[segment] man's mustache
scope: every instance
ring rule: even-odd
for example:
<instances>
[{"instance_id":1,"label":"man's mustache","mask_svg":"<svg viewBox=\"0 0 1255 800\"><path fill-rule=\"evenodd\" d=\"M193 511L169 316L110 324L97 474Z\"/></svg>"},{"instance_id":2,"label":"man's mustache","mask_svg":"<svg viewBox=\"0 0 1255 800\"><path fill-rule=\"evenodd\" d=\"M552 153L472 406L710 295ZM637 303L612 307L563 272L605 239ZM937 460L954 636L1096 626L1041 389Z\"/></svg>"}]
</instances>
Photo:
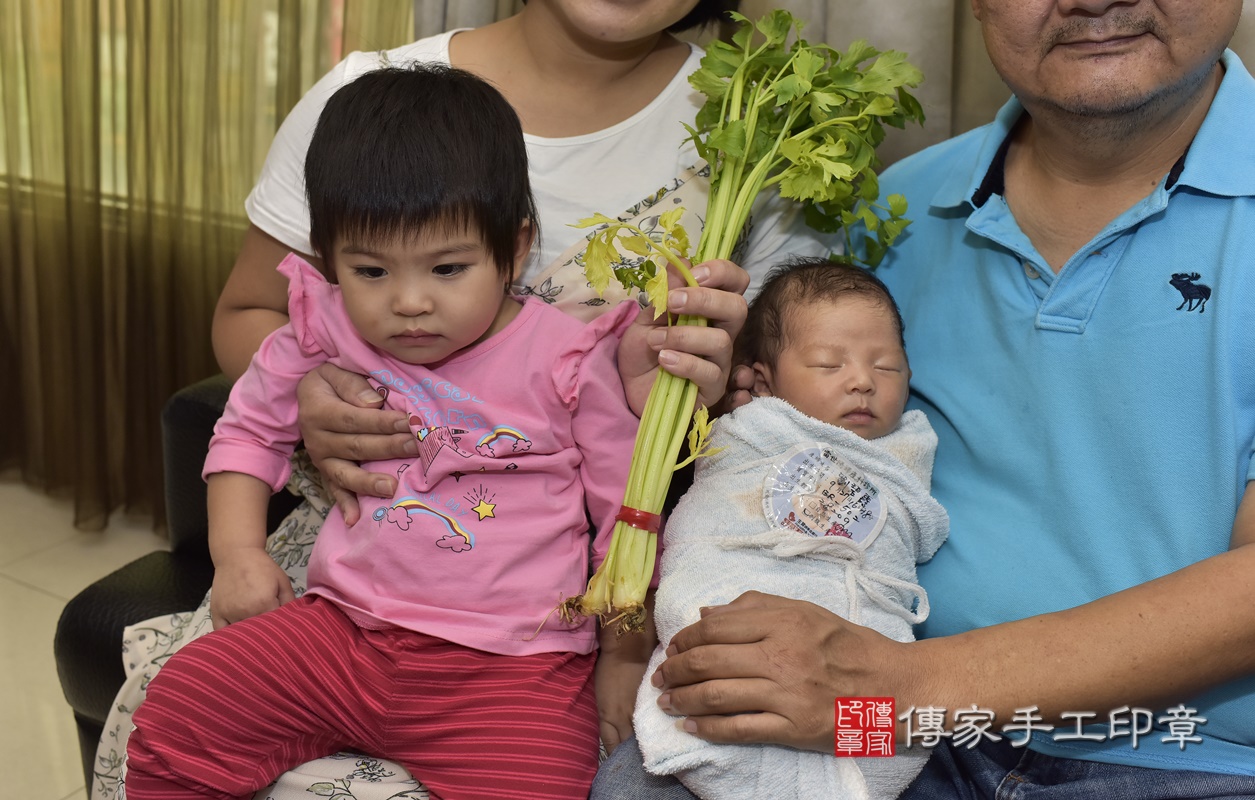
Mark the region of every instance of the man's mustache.
<instances>
[{"instance_id":1,"label":"man's mustache","mask_svg":"<svg viewBox=\"0 0 1255 800\"><path fill-rule=\"evenodd\" d=\"M1082 18L1072 18L1061 24L1051 31L1043 49L1044 53L1059 44L1089 41L1103 41L1128 37L1133 37L1149 33L1163 40L1163 32L1159 20L1151 15L1126 10L1111 12L1100 17Z\"/></svg>"}]
</instances>

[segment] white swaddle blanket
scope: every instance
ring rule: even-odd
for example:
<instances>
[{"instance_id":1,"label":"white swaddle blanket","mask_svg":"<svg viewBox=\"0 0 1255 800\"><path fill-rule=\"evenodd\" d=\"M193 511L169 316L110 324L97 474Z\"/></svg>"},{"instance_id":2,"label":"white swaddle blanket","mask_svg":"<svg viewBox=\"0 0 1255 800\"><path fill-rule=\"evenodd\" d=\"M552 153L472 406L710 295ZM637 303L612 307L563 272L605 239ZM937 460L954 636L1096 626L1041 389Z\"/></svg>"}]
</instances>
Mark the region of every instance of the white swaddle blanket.
<instances>
[{"instance_id":1,"label":"white swaddle blanket","mask_svg":"<svg viewBox=\"0 0 1255 800\"><path fill-rule=\"evenodd\" d=\"M653 674L674 634L699 619L699 607L727 603L749 589L809 601L899 641L913 640L912 625L928 616L927 597L916 581L916 564L929 560L948 534L948 516L928 492L937 439L922 411L907 411L895 431L872 441L810 417L776 398L759 398L717 421L710 444L725 450L697 462L695 481L667 521L654 616L660 642L646 674ZM639 692L633 722L647 771L675 775L697 796L711 800L743 798L895 798L921 769L929 751L917 748L890 758L842 758L780 746L710 744L687 733L656 705L659 691L646 680Z\"/></svg>"}]
</instances>

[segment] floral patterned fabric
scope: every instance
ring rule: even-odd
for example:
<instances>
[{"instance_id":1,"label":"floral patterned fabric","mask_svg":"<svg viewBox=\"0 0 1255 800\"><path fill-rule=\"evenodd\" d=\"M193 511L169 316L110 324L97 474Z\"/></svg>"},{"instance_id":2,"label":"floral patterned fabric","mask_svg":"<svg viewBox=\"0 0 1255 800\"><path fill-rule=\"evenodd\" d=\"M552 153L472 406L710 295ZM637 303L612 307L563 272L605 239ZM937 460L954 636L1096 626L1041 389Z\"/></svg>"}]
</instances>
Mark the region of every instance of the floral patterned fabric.
<instances>
[{"instance_id":1,"label":"floral patterned fabric","mask_svg":"<svg viewBox=\"0 0 1255 800\"><path fill-rule=\"evenodd\" d=\"M536 296L573 317L588 322L607 309L630 297L623 288L612 282L602 297L596 294L584 275L584 256L587 236L561 254L551 265L537 276L531 285L513 287L516 294ZM673 181L617 216L620 221L630 221L660 243L663 235L657 224L662 213L676 206L686 209L681 221L695 244L703 223L696 210L706 209L710 169L703 162L685 171ZM645 261L644 257L619 249L620 265L635 266ZM590 229L589 237L606 226ZM746 241L743 234L741 245Z\"/></svg>"},{"instance_id":2,"label":"floral patterned fabric","mask_svg":"<svg viewBox=\"0 0 1255 800\"><path fill-rule=\"evenodd\" d=\"M125 800L125 790L122 780L127 740L132 729L131 714L144 699L147 686L162 665L186 643L213 630L209 614L209 594L196 610L144 621L125 629L123 640L123 656L127 677L113 707L97 751L95 777L91 790L91 800ZM298 767L255 795L257 800L320 797L348 800L426 800L428 793L399 763L348 753L337 753ZM297 597L305 593L307 567L317 533L332 505L318 475L303 450L293 456L293 472L287 488L305 499L267 539L267 551L288 574Z\"/></svg>"}]
</instances>

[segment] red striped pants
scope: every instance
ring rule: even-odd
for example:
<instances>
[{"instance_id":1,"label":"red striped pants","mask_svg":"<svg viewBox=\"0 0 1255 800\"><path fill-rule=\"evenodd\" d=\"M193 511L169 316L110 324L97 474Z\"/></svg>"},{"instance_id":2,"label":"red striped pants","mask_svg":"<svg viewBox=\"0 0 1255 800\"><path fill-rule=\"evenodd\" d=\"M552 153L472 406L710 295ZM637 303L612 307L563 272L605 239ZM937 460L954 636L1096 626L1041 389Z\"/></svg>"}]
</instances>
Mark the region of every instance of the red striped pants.
<instances>
[{"instance_id":1,"label":"red striped pants","mask_svg":"<svg viewBox=\"0 0 1255 800\"><path fill-rule=\"evenodd\" d=\"M401 762L439 798L455 800L466 798L586 798L598 764L598 721L592 676L595 654L548 653L526 656L498 656L398 628L378 631L359 628L330 601L309 595L273 611L229 626L188 644L158 672L133 718L136 729L129 739L126 790L129 799L194 797L246 798L292 767L345 748Z\"/></svg>"}]
</instances>

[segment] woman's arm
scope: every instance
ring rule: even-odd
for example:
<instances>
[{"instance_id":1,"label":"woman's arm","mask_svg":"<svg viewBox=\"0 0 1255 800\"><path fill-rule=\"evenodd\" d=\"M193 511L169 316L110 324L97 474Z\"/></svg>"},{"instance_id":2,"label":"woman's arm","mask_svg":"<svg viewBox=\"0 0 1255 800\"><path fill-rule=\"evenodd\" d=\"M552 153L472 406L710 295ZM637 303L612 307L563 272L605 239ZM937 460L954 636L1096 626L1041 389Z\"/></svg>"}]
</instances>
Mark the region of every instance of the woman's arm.
<instances>
[{"instance_id":1,"label":"woman's arm","mask_svg":"<svg viewBox=\"0 0 1255 800\"><path fill-rule=\"evenodd\" d=\"M733 341L745 321L746 305L742 293L748 284L748 274L732 262L712 261L694 268L700 288L674 288L668 297L671 311L701 315L712 321L709 327L668 328L663 319L652 320L652 311L646 310L624 334L618 352L619 370L630 407L638 415L642 412L660 364L674 374L694 380L700 387L699 402L713 406L723 395L731 363ZM327 481L347 520L356 520L358 494L387 497L395 490L394 477L365 471L356 464L363 460L416 456L418 447L401 412L378 412L379 399L363 378L326 365L306 377L299 389L300 424L307 451Z\"/></svg>"},{"instance_id":2,"label":"woman's arm","mask_svg":"<svg viewBox=\"0 0 1255 800\"><path fill-rule=\"evenodd\" d=\"M242 375L263 340L288 321L287 280L277 272L278 264L292 251L288 247L251 224L245 234L240 252L216 305L212 327L212 343L219 367L233 382Z\"/></svg>"},{"instance_id":3,"label":"woman's arm","mask_svg":"<svg viewBox=\"0 0 1255 800\"><path fill-rule=\"evenodd\" d=\"M349 57L335 66L305 93L284 119L270 145L262 171L245 204L250 222L238 255L216 307L213 325L213 347L221 370L233 380L243 373L264 337L287 322L287 283L275 269L293 248L283 242L296 242L295 251L317 266L319 261L308 254L308 216L304 185L305 156L317 121L327 99L349 79ZM367 62L377 61L379 56L362 54Z\"/></svg>"},{"instance_id":4,"label":"woman's arm","mask_svg":"<svg viewBox=\"0 0 1255 800\"><path fill-rule=\"evenodd\" d=\"M706 740L725 742L772 742L830 752L833 745L832 699L839 696L894 696L900 711L910 707L968 708L973 703L1007 721L1019 709L1037 705L1044 720L1058 722L1063 712L1111 709L1126 705L1153 707L1182 702L1202 690L1255 672L1255 544L1247 543L1157 579L1071 609L948 636L902 644L844 620L812 604L752 593L706 613L672 640L669 657L651 679L664 690L659 703L673 713L689 715L684 726ZM1235 525L1234 542L1246 541L1255 518L1255 491L1248 486Z\"/></svg>"},{"instance_id":5,"label":"woman's arm","mask_svg":"<svg viewBox=\"0 0 1255 800\"><path fill-rule=\"evenodd\" d=\"M388 497L395 489L395 477L362 470L356 462L417 455L417 448L402 411L381 411L382 400L363 377L326 363L304 377L298 388L300 430L307 451L351 525L358 515L356 493ZM287 281L276 269L291 249L251 224L233 269L219 299L213 321L213 346L221 369L234 381L244 372L263 340L287 322ZM316 265L318 260L302 255Z\"/></svg>"},{"instance_id":6,"label":"woman's arm","mask_svg":"<svg viewBox=\"0 0 1255 800\"><path fill-rule=\"evenodd\" d=\"M723 396L731 364L733 341L745 321L746 305L742 293L749 282L748 273L729 261L712 261L694 268L700 288L674 288L669 295L669 310L708 317L710 327L670 327L646 313L625 333L619 351L619 367L630 406L640 415L659 366L699 384L699 402L712 406ZM402 412L378 412L381 402L364 378L325 364L303 380L299 389L300 425L306 448L347 517L356 520L356 495L389 496L395 486L392 476L367 472L356 465L360 461L414 456L418 450ZM249 226L240 254L216 307L212 338L220 367L232 380L241 375L264 338L287 321L287 284L275 268L290 250L255 226Z\"/></svg>"}]
</instances>

